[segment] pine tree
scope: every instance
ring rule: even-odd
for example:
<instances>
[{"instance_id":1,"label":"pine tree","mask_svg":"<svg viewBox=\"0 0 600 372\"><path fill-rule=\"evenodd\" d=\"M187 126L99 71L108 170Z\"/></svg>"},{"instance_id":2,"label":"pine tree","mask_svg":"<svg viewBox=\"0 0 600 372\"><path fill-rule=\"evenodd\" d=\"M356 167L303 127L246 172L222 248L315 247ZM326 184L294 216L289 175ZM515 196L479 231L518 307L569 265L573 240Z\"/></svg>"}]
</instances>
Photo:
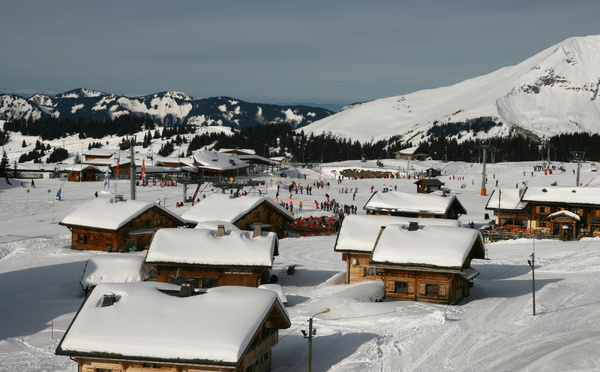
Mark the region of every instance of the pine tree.
<instances>
[{"instance_id":1,"label":"pine tree","mask_svg":"<svg viewBox=\"0 0 600 372\"><path fill-rule=\"evenodd\" d=\"M2 159L0 162L0 176L2 177L6 177L8 174L9 165L9 161L7 155L7 154L4 150L3 154Z\"/></svg>"}]
</instances>

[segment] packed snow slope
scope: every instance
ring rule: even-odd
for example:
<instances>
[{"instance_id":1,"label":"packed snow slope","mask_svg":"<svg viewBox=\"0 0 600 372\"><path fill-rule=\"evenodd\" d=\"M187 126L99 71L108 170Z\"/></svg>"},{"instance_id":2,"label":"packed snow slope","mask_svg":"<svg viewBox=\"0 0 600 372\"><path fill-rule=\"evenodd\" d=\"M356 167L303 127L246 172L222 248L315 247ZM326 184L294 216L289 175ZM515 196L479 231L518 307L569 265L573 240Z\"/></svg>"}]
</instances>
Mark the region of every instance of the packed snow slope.
<instances>
[{"instance_id":1,"label":"packed snow slope","mask_svg":"<svg viewBox=\"0 0 600 372\"><path fill-rule=\"evenodd\" d=\"M517 65L503 68L486 75L478 77L450 86L420 91L405 95L386 98L347 107L338 113L315 122L301 129L318 134L329 132L361 141L384 139L394 135L402 135L405 140L420 141L430 127L440 124L462 122L481 117L489 117L502 124L485 133L462 133L459 139L499 137L521 130L531 132L539 136L551 136L562 133L581 132L600 133L600 100L597 96L600 83L600 35L570 38L541 52Z\"/></svg>"},{"instance_id":2,"label":"packed snow slope","mask_svg":"<svg viewBox=\"0 0 600 372\"><path fill-rule=\"evenodd\" d=\"M312 362L313 371L349 372L357 371L495 371L600 371L600 238L568 242L520 240L486 244L489 260L473 260L473 267L482 273L475 280L470 297L453 306L411 302L374 302L383 293L380 283L343 284L345 266L340 253L333 252L336 236L321 237L285 238L280 241L280 255L275 258L272 274L278 275L286 294L292 327L280 332L279 342L273 350L273 372L307 371L308 345L300 330L308 330L308 319L326 307L332 311L313 317L317 333L313 339ZM87 258L114 254L70 250L70 230L58 224L65 216L94 197L94 192L99 190L99 198L110 197L116 187L127 199L129 187L125 181L111 181L110 189L103 190L103 182L74 183L55 179L36 179L36 188L30 188L30 180L11 179L11 186L1 179L0 187L0 371L38 372L43 371L77 371L77 365L68 358L55 356L53 352L85 297L80 282ZM263 190L274 199L279 181L284 188L293 180L305 185L322 177L331 186L313 191L312 195L292 193L295 214L304 217L326 214L315 209L314 201L326 201L325 193L344 204L356 204L359 214L371 194L370 188L397 187L398 191L416 193L415 179L382 179L344 180L338 185L335 175L345 168L368 167L381 170L374 162L349 161L324 165L321 169L289 169L287 179L263 173L251 176L268 182ZM417 171L431 167L442 168L442 179L469 212L460 219L466 226L471 220L478 227L488 223L484 207L489 197L479 195L482 165L459 162L442 163L430 161L410 163ZM547 186L556 181L560 186L575 186L574 164L565 163L566 172L555 172L551 175L532 171L534 163L488 163L489 196L497 180L500 188L514 190L516 185ZM137 188L138 201L163 200L165 207L180 215L191 207L174 207L183 195L182 187L147 187ZM597 167L587 163L581 167L581 187L599 187ZM535 254L535 317L533 313L531 270L527 263L533 250ZM401 170L407 162L390 159L383 162L388 169ZM139 320L149 325L160 320L139 314ZM286 275L285 267L297 264L295 275ZM53 196L62 187L64 199L57 202ZM289 194L281 193L280 197L290 201ZM297 211L301 200L304 210ZM357 188L356 201L352 196Z\"/></svg>"}]
</instances>

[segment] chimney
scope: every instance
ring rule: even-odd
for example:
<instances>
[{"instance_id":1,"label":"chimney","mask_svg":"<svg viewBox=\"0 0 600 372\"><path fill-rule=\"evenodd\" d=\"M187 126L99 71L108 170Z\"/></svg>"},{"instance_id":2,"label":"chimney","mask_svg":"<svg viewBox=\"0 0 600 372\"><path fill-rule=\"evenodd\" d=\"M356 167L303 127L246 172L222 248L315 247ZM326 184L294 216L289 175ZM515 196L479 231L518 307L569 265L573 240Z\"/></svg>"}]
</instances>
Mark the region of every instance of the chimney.
<instances>
[{"instance_id":1,"label":"chimney","mask_svg":"<svg viewBox=\"0 0 600 372\"><path fill-rule=\"evenodd\" d=\"M187 282L182 282L178 296L181 297L188 297L192 296L193 289L191 283Z\"/></svg>"},{"instance_id":2,"label":"chimney","mask_svg":"<svg viewBox=\"0 0 600 372\"><path fill-rule=\"evenodd\" d=\"M216 236L216 237L220 237L225 236L225 230L224 225L218 225Z\"/></svg>"},{"instance_id":3,"label":"chimney","mask_svg":"<svg viewBox=\"0 0 600 372\"><path fill-rule=\"evenodd\" d=\"M410 231L414 231L418 230L419 227L418 222L410 221L407 230Z\"/></svg>"},{"instance_id":4,"label":"chimney","mask_svg":"<svg viewBox=\"0 0 600 372\"><path fill-rule=\"evenodd\" d=\"M443 197L447 197L447 192L444 188L443 191Z\"/></svg>"},{"instance_id":5,"label":"chimney","mask_svg":"<svg viewBox=\"0 0 600 372\"><path fill-rule=\"evenodd\" d=\"M116 301L116 295L112 293L110 294L104 294L102 302L101 307L105 307L112 306Z\"/></svg>"},{"instance_id":6,"label":"chimney","mask_svg":"<svg viewBox=\"0 0 600 372\"><path fill-rule=\"evenodd\" d=\"M253 222L254 226L252 238L253 238L257 237L262 236L262 228L261 230L262 223L260 222Z\"/></svg>"}]
</instances>

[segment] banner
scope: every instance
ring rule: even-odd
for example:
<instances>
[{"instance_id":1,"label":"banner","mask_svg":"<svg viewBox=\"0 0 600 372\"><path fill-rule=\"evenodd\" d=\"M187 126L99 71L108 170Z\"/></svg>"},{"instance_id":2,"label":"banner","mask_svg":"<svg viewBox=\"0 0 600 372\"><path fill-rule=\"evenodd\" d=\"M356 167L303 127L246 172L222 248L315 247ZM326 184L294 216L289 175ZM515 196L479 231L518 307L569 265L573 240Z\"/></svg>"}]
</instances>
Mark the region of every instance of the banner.
<instances>
[{"instance_id":1,"label":"banner","mask_svg":"<svg viewBox=\"0 0 600 372\"><path fill-rule=\"evenodd\" d=\"M116 179L119 179L119 170L120 160L120 156L117 160L116 167Z\"/></svg>"},{"instance_id":2,"label":"banner","mask_svg":"<svg viewBox=\"0 0 600 372\"><path fill-rule=\"evenodd\" d=\"M141 169L141 179L144 180L145 180L146 176L145 167L145 159L143 159L143 161Z\"/></svg>"},{"instance_id":3,"label":"banner","mask_svg":"<svg viewBox=\"0 0 600 372\"><path fill-rule=\"evenodd\" d=\"M109 181L109 171L110 167L108 165L107 167L104 180L104 188L110 188Z\"/></svg>"}]
</instances>

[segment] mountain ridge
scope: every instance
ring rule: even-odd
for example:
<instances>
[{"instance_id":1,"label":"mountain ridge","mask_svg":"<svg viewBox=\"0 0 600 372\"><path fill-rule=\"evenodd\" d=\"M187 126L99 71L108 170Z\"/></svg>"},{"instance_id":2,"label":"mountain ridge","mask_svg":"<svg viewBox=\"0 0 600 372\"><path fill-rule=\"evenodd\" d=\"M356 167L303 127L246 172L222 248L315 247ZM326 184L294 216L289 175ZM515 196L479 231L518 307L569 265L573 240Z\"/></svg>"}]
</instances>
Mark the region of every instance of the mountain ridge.
<instances>
[{"instance_id":1,"label":"mountain ridge","mask_svg":"<svg viewBox=\"0 0 600 372\"><path fill-rule=\"evenodd\" d=\"M151 118L159 125L170 126L184 124L204 126L225 126L237 129L268 123L289 122L293 127L300 128L314 121L331 115L333 112L324 108L299 105L280 105L253 103L229 97L215 97L196 99L182 92L169 91L133 97L124 96L83 88L78 88L52 96L38 93L28 98L13 94L0 94L0 120L30 119L34 120L51 117L80 117L98 120L113 119L122 115L128 115Z\"/></svg>"}]
</instances>

